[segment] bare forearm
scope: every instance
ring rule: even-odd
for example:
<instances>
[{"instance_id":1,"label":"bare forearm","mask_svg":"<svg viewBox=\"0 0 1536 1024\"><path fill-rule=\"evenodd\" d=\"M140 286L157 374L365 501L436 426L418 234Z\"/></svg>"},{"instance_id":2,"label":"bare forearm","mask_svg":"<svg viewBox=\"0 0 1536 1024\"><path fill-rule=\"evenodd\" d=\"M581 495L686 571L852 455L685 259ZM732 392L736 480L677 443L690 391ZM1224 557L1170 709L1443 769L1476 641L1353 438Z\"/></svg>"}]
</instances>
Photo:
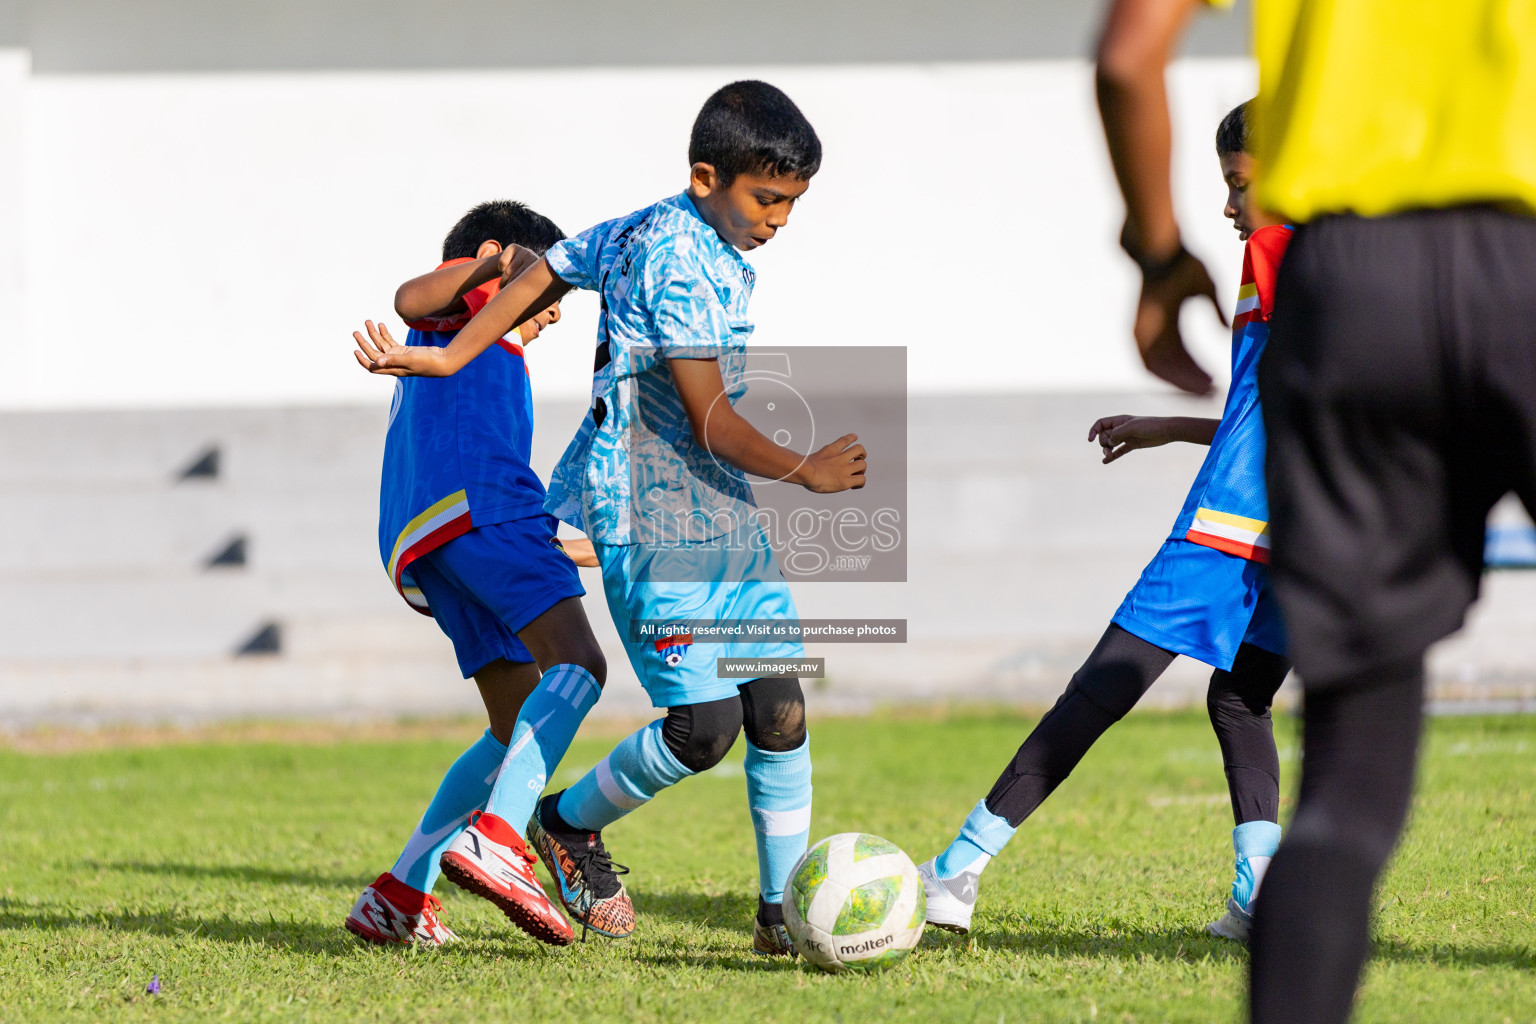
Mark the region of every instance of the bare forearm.
<instances>
[{"instance_id":1,"label":"bare forearm","mask_svg":"<svg viewBox=\"0 0 1536 1024\"><path fill-rule=\"evenodd\" d=\"M1110 11L1098 48L1096 81L1098 101L1113 168L1127 207L1128 241L1140 251L1158 259L1176 252L1179 238L1170 185L1171 131L1164 74L1172 50L1197 0L1116 0Z\"/></svg>"},{"instance_id":2,"label":"bare forearm","mask_svg":"<svg viewBox=\"0 0 1536 1024\"><path fill-rule=\"evenodd\" d=\"M462 301L465 294L499 275L499 253L486 257L440 269L414 278L402 284L396 292L394 307L397 314L406 321L411 321L443 316L462 309Z\"/></svg>"},{"instance_id":3,"label":"bare forearm","mask_svg":"<svg viewBox=\"0 0 1536 1024\"><path fill-rule=\"evenodd\" d=\"M1169 417L1165 420L1171 440L1208 446L1212 443L1220 423L1219 419L1204 417Z\"/></svg>"},{"instance_id":4,"label":"bare forearm","mask_svg":"<svg viewBox=\"0 0 1536 1024\"><path fill-rule=\"evenodd\" d=\"M541 259L509 285L505 287L463 328L449 345L441 350L443 367L448 374L456 372L506 334L534 315L550 306L571 290L571 286L555 274L545 260Z\"/></svg>"},{"instance_id":5,"label":"bare forearm","mask_svg":"<svg viewBox=\"0 0 1536 1024\"><path fill-rule=\"evenodd\" d=\"M696 432L695 437L714 457L743 472L761 478L803 484L804 456L773 442L732 409L727 403L713 411L703 429Z\"/></svg>"}]
</instances>

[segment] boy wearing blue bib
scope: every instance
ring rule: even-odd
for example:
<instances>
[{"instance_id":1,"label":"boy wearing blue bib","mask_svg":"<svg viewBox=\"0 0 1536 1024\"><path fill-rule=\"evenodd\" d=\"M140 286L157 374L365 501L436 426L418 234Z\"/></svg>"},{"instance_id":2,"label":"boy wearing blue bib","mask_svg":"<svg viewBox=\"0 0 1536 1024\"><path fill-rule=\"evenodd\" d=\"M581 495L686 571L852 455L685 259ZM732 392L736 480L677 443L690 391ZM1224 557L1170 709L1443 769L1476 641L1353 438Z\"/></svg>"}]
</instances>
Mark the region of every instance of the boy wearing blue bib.
<instances>
[{"instance_id":1,"label":"boy wearing blue bib","mask_svg":"<svg viewBox=\"0 0 1536 1024\"><path fill-rule=\"evenodd\" d=\"M795 620L795 606L757 520L747 475L792 482L822 494L861 487L865 453L852 434L804 457L777 445L736 414L732 404L746 391L747 306L756 274L740 254L772 239L820 166L821 148L815 132L788 96L763 82L726 85L707 100L692 129L688 191L563 241L500 293L446 350L383 346L370 353L375 371L440 375L455 372L507 330L576 287L597 291L602 301L591 410L552 477L547 509L590 535L603 571L605 592L632 665L654 703L668 713L624 740L577 784L540 801L527 826L574 919L604 934L628 934L634 911L603 850L600 830L682 779L714 767L745 731L747 789L759 860L759 903L752 949L764 955L790 955L780 904L790 868L807 847L811 804L811 769L801 686L794 675L771 676L742 683L717 676L716 658L793 658L802 654L798 643L740 643L693 650L676 630L652 637L640 628L702 620Z\"/></svg>"},{"instance_id":2,"label":"boy wearing blue bib","mask_svg":"<svg viewBox=\"0 0 1536 1024\"><path fill-rule=\"evenodd\" d=\"M351 932L376 943L417 942L439 945L455 937L437 918L438 903L430 894L441 866L458 885L498 892L498 904L518 926L546 942L570 942L571 927L548 899L530 869L535 856L519 843L507 842L508 855L493 862L456 853L455 842L488 805L493 811L517 789L542 788L548 765L517 762L508 746L529 745L530 731L517 732L519 711L535 711L543 734L571 734L600 691L606 667L578 600L584 592L571 559L555 539L556 521L544 511L545 489L529 466L533 402L522 348L560 316L553 302L449 380L400 379L391 409L381 476L379 535L381 557L397 591L416 611L432 616L451 640L463 677L476 679L491 726L452 766L394 867L365 889L344 923ZM407 346L435 350L446 345L497 292L502 277L517 272L564 236L552 222L518 203L498 200L474 208L449 232L439 269L400 286L395 307L410 328ZM368 323L370 336L387 336L387 330Z\"/></svg>"},{"instance_id":3,"label":"boy wearing blue bib","mask_svg":"<svg viewBox=\"0 0 1536 1024\"><path fill-rule=\"evenodd\" d=\"M1288 671L1283 623L1269 585L1267 511L1264 477L1265 440L1255 375L1267 334L1275 275L1291 229L1269 222L1244 199L1252 171L1243 106L1229 113L1217 131L1217 152L1229 190L1225 212L1246 243L1243 279L1233 326L1232 380L1221 420L1111 416L1093 424L1088 440L1099 440L1106 464L1134 450L1182 440L1211 446L1169 536L1114 615L1111 624L1059 700L1028 737L985 799L977 803L953 842L937 857L919 867L927 893L927 922L962 934L969 930L981 872L1027 818L1068 775L1100 735L1125 715L1179 654L1213 666L1207 707L1222 750L1235 822L1236 875L1225 915L1207 927L1216 935L1245 941L1259 884L1280 840L1278 762L1268 708Z\"/></svg>"}]
</instances>

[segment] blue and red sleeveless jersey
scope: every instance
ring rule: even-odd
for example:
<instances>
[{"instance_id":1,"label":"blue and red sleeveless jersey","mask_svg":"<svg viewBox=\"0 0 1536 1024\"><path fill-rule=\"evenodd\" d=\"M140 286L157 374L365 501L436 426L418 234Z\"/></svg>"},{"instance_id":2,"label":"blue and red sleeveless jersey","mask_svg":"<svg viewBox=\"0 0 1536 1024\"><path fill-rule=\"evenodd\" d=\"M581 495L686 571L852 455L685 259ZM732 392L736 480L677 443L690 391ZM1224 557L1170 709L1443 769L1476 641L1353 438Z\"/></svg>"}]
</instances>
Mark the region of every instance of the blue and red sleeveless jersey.
<instances>
[{"instance_id":1,"label":"blue and red sleeveless jersey","mask_svg":"<svg viewBox=\"0 0 1536 1024\"><path fill-rule=\"evenodd\" d=\"M1220 424L1171 535L1267 565L1270 549L1267 495L1264 472L1266 441L1256 379L1258 363L1268 338L1277 272L1292 235L1291 226L1275 225L1255 230L1246 243L1242 280L1233 322L1232 379Z\"/></svg>"},{"instance_id":2,"label":"blue and red sleeveless jersey","mask_svg":"<svg viewBox=\"0 0 1536 1024\"><path fill-rule=\"evenodd\" d=\"M531 387L519 337L515 332L492 346L454 375L441 378L410 377L398 378L386 438L380 493L379 542L382 559L397 590L418 612L431 613L409 570L413 560L473 528L543 514L545 488L529 465L533 427ZM493 280L464 295L465 310L445 318L409 322L408 345L446 346L463 326L496 294L500 284ZM445 262L442 268L466 261L461 259Z\"/></svg>"}]
</instances>

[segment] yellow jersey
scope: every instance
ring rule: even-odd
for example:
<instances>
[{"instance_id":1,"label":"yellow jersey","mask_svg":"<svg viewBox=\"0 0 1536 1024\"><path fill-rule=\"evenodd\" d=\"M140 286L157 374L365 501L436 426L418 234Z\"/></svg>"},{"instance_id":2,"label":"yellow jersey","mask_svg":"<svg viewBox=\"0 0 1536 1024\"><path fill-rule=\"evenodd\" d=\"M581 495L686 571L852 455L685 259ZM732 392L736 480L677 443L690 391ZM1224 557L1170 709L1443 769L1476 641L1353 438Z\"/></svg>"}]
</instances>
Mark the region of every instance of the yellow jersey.
<instances>
[{"instance_id":1,"label":"yellow jersey","mask_svg":"<svg viewBox=\"0 0 1536 1024\"><path fill-rule=\"evenodd\" d=\"M1258 203L1294 223L1337 211L1374 217L1406 209L1493 202L1536 215L1536 0L1255 0L1254 28L1261 83L1254 118Z\"/></svg>"}]
</instances>

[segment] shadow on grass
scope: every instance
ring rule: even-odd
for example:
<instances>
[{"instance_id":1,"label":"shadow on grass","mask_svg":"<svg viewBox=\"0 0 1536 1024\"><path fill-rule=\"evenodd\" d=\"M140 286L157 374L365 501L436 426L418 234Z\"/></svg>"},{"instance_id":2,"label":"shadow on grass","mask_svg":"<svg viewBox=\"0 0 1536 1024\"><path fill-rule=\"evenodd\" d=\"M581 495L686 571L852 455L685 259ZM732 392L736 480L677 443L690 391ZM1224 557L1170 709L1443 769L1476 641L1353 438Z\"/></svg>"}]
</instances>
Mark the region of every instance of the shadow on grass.
<instances>
[{"instance_id":1,"label":"shadow on grass","mask_svg":"<svg viewBox=\"0 0 1536 1024\"><path fill-rule=\"evenodd\" d=\"M1217 961L1247 961L1247 947L1228 940L1216 938L1197 928L1157 931L1119 926L1109 921L1103 928L1009 932L986 927L964 938L929 928L923 944L972 944L981 949L997 952L1073 958L1103 957L1193 962L1208 958ZM1372 959L1413 964L1430 964L1459 968L1506 967L1536 971L1536 950L1528 946L1478 946L1418 945L1397 941L1388 943L1375 942Z\"/></svg>"},{"instance_id":2,"label":"shadow on grass","mask_svg":"<svg viewBox=\"0 0 1536 1024\"><path fill-rule=\"evenodd\" d=\"M740 893L710 895L692 891L681 890L656 892L631 891L630 895L638 917L652 916L670 921L702 927L718 927L728 930L745 931L749 939L757 907L756 894Z\"/></svg>"},{"instance_id":3,"label":"shadow on grass","mask_svg":"<svg viewBox=\"0 0 1536 1024\"><path fill-rule=\"evenodd\" d=\"M198 917L170 911L124 912L102 910L73 912L56 908L23 904L0 896L0 931L35 930L47 933L64 933L83 930L137 933L180 940L205 939L238 945L259 944L305 956L333 958L375 948L343 930L340 913L334 923L280 920L269 914L266 920L230 917ZM473 928L459 935L470 942L446 948L462 955L491 954L526 960L546 954L545 948L509 929L486 932ZM403 952L410 947L392 947Z\"/></svg>"},{"instance_id":4,"label":"shadow on grass","mask_svg":"<svg viewBox=\"0 0 1536 1024\"><path fill-rule=\"evenodd\" d=\"M318 888L361 888L372 880L360 875L329 875L311 871L271 869L253 865L201 864L170 862L114 861L86 861L82 866L88 870L125 872L195 879L227 880L253 884L295 885Z\"/></svg>"},{"instance_id":5,"label":"shadow on grass","mask_svg":"<svg viewBox=\"0 0 1536 1024\"><path fill-rule=\"evenodd\" d=\"M1198 928L1155 931L1106 922L1104 926L1085 929L1052 929L1009 931L984 926L967 937L949 936L935 928L927 931L941 942L970 943L981 949L996 952L1072 958L1105 957L1140 960L1146 959L1193 962L1208 958L1217 961L1247 960L1247 948L1228 940L1215 938ZM925 939L925 944L935 939Z\"/></svg>"}]
</instances>

